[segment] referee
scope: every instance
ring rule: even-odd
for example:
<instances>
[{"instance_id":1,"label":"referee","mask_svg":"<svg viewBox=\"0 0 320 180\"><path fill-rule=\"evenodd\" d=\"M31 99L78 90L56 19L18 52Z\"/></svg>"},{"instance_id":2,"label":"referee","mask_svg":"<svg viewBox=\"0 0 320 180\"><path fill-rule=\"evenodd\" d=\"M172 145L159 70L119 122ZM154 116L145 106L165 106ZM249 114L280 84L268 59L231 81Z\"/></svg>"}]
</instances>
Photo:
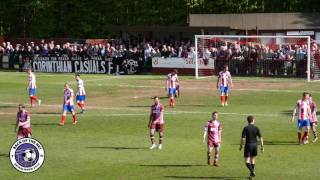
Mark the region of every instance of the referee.
<instances>
[{"instance_id":1,"label":"referee","mask_svg":"<svg viewBox=\"0 0 320 180\"><path fill-rule=\"evenodd\" d=\"M255 120L254 116L248 116L247 118L248 124L247 126L243 128L241 140L240 145L240 151L242 150L244 142L245 140L244 157L247 168L250 170L250 177L255 177L255 159L257 155L257 137L261 138L260 139L261 145L261 152L265 151L264 150L263 145L263 139L261 134L259 128L254 125L255 121Z\"/></svg>"}]
</instances>

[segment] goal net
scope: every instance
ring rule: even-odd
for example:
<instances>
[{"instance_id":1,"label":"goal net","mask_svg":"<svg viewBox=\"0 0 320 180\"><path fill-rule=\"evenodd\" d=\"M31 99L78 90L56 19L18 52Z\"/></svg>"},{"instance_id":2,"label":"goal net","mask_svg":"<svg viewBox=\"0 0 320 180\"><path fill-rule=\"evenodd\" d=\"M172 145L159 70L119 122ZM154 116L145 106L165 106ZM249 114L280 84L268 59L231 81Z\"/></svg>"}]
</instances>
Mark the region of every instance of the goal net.
<instances>
[{"instance_id":1,"label":"goal net","mask_svg":"<svg viewBox=\"0 0 320 180\"><path fill-rule=\"evenodd\" d=\"M316 44L312 42L309 36L264 36L210 35L195 35L195 75L197 79L210 76L215 75L227 64L232 75L247 76L294 77L305 78L309 81L320 79L320 54ZM209 68L204 68L206 66Z\"/></svg>"}]
</instances>

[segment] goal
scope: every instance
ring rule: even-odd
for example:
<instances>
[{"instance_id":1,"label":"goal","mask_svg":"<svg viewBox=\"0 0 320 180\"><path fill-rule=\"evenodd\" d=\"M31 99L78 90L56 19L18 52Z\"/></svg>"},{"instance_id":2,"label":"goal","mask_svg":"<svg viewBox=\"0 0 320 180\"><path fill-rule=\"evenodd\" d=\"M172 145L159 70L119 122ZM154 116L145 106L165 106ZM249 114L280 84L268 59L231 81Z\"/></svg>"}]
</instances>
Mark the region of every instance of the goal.
<instances>
[{"instance_id":1,"label":"goal","mask_svg":"<svg viewBox=\"0 0 320 180\"><path fill-rule=\"evenodd\" d=\"M305 78L309 81L320 79L320 53L318 53L317 45L313 42L311 40L310 36L255 36L233 35L195 35L195 75L197 79L210 76L215 75L227 64L232 75L246 76L281 77Z\"/></svg>"}]
</instances>

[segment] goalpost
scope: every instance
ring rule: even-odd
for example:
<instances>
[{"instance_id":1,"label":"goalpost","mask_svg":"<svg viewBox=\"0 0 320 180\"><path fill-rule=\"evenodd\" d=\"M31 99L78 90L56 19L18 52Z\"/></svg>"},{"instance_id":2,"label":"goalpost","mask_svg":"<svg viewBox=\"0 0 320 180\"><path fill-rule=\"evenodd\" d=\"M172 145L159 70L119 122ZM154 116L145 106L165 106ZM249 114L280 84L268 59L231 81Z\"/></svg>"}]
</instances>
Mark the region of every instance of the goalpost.
<instances>
[{"instance_id":1,"label":"goalpost","mask_svg":"<svg viewBox=\"0 0 320 180\"><path fill-rule=\"evenodd\" d=\"M285 77L300 77L307 78L308 82L320 79L320 55L316 57L315 53L311 48L311 40L310 36L256 36L234 35L195 35L195 75L196 79L213 75L215 75L221 70L224 65L228 65L231 73L235 75L256 76Z\"/></svg>"}]
</instances>

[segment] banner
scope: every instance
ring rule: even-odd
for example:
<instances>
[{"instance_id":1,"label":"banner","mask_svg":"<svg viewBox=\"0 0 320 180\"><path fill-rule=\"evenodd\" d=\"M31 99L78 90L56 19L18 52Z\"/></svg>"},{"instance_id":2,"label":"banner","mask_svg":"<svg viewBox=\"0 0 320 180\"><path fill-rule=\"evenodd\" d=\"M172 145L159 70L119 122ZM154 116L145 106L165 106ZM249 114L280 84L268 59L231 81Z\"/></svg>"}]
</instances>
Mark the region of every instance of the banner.
<instances>
[{"instance_id":1,"label":"banner","mask_svg":"<svg viewBox=\"0 0 320 180\"><path fill-rule=\"evenodd\" d=\"M195 59L187 58L181 58L177 57L169 58L158 57L154 57L153 59L152 57L152 67L155 68L188 68L195 69ZM199 58L198 61L199 62L198 67L200 69L214 69L214 60L210 58L211 59L205 59Z\"/></svg>"},{"instance_id":2,"label":"banner","mask_svg":"<svg viewBox=\"0 0 320 180\"><path fill-rule=\"evenodd\" d=\"M314 31L287 31L287 36L313 36L314 35Z\"/></svg>"},{"instance_id":3,"label":"banner","mask_svg":"<svg viewBox=\"0 0 320 180\"><path fill-rule=\"evenodd\" d=\"M34 57L31 65L34 71L38 72L59 73L81 73L104 74L110 74L117 73L134 74L137 70L138 64L135 60L129 59L129 60L116 58L117 63L113 63L116 61L112 58L103 58L99 56L93 57L74 57L62 56L60 57Z\"/></svg>"}]
</instances>

